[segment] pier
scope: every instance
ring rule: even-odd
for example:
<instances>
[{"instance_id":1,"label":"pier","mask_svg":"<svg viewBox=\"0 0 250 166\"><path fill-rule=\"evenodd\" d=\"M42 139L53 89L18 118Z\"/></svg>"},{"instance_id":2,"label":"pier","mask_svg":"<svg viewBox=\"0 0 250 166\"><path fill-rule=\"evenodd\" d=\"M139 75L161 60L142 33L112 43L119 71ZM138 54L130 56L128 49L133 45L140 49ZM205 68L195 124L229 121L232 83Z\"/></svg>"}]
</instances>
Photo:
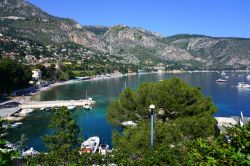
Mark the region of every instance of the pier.
<instances>
[{"instance_id":1,"label":"pier","mask_svg":"<svg viewBox=\"0 0 250 166\"><path fill-rule=\"evenodd\" d=\"M19 112L23 109L32 109L51 108L65 107L72 106L78 106L83 107L81 106L87 105L91 106L95 104L95 101L92 100L92 98L90 98L86 100L65 100L47 101L27 101L20 103L12 100L7 102L1 103L0 104L0 117L4 119L15 121L18 121L26 117L24 116L19 116L15 114Z\"/></svg>"},{"instance_id":2,"label":"pier","mask_svg":"<svg viewBox=\"0 0 250 166\"><path fill-rule=\"evenodd\" d=\"M92 105L96 104L94 103L96 102L91 99L87 99L89 100L64 100L48 101L30 101L22 103L21 108L24 109L34 109L47 108L64 107L70 106L72 105L77 106Z\"/></svg>"}]
</instances>

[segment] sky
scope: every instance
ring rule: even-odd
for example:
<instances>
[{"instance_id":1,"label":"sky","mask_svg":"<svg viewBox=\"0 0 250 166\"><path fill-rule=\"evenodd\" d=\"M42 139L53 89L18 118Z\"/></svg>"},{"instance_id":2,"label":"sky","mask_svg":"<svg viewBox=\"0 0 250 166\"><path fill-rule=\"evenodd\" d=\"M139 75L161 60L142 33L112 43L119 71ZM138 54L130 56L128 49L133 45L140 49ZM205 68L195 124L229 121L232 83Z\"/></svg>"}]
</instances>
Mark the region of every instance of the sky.
<instances>
[{"instance_id":1,"label":"sky","mask_svg":"<svg viewBox=\"0 0 250 166\"><path fill-rule=\"evenodd\" d=\"M123 24L132 27L141 27L148 30L162 34L164 36L169 36L177 34L198 34L221 37L245 37L250 38L250 0L27 0L31 3L37 6L52 15L60 17L71 18L83 25L92 25L113 26L119 24Z\"/></svg>"}]
</instances>

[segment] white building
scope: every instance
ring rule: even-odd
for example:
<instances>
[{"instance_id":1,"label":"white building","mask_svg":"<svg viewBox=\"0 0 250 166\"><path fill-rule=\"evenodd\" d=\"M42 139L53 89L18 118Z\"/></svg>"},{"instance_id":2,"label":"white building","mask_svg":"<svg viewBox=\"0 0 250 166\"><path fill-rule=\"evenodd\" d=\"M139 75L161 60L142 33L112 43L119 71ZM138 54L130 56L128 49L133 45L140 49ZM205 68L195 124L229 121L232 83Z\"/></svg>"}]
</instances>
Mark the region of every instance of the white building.
<instances>
[{"instance_id":1,"label":"white building","mask_svg":"<svg viewBox=\"0 0 250 166\"><path fill-rule=\"evenodd\" d=\"M40 70L39 69L36 69L32 70L32 78L35 80L40 80L41 78L41 74L42 74Z\"/></svg>"}]
</instances>

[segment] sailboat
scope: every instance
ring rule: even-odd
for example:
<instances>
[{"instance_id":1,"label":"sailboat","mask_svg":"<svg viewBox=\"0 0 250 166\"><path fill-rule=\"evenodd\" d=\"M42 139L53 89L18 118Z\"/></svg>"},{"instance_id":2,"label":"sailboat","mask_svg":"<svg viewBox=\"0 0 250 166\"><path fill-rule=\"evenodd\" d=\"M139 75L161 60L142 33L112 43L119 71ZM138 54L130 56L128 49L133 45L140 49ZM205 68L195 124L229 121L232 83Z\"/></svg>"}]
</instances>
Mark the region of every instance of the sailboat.
<instances>
[{"instance_id":1,"label":"sailboat","mask_svg":"<svg viewBox=\"0 0 250 166\"><path fill-rule=\"evenodd\" d=\"M91 109L91 105L90 107L89 103L85 103L83 106L84 109ZM87 89L86 92L86 100L88 100L87 93Z\"/></svg>"}]
</instances>

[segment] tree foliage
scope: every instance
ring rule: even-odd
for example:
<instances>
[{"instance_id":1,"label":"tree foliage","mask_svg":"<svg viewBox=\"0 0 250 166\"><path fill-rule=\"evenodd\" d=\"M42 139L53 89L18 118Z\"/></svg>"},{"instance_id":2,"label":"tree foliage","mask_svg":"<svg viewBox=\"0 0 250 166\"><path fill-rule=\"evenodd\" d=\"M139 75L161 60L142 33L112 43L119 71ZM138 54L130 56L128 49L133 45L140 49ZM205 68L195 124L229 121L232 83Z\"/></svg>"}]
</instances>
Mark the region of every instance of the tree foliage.
<instances>
[{"instance_id":1,"label":"tree foliage","mask_svg":"<svg viewBox=\"0 0 250 166\"><path fill-rule=\"evenodd\" d=\"M28 86L32 76L31 69L27 66L21 64L15 61L7 59L2 59L4 60L0 60L0 94L3 93L8 93L14 90L24 88Z\"/></svg>"},{"instance_id":2,"label":"tree foliage","mask_svg":"<svg viewBox=\"0 0 250 166\"><path fill-rule=\"evenodd\" d=\"M207 165L205 164L214 165L240 165L244 166L246 165L250 165L250 122L242 127L238 125L234 127L227 128L227 138L229 141L225 141L224 136L218 137L220 138L205 139L201 139L201 138L194 141L189 144L189 148L190 150L187 155L188 156L187 165Z\"/></svg>"},{"instance_id":3,"label":"tree foliage","mask_svg":"<svg viewBox=\"0 0 250 166\"><path fill-rule=\"evenodd\" d=\"M118 99L111 103L108 109L107 117L110 122L115 125L120 125L121 122L131 120L137 123L137 127L126 127L122 133L116 132L113 133L113 145L116 150L114 155L115 163L129 165L173 165L184 164L185 158L182 153L187 153L185 142L191 140L199 138L206 138L212 136L214 133L215 119L211 116L216 110L216 109L210 97L205 97L201 92L199 88L190 86L176 77L172 79L154 83L145 83L141 85L134 91L129 88L125 89L120 95ZM150 104L154 104L156 106L155 115L154 147L150 149L150 134L149 113L148 108ZM157 114L161 111L164 113Z\"/></svg>"},{"instance_id":4,"label":"tree foliage","mask_svg":"<svg viewBox=\"0 0 250 166\"><path fill-rule=\"evenodd\" d=\"M190 117L195 116L200 117L204 117L209 116L214 113L216 109L210 97L204 97L199 88L190 86L178 78L174 78L172 79L163 81L155 83L145 83L140 85L136 91L133 91L129 88L125 89L123 93L120 94L119 98L111 103L108 109L107 117L110 122L114 125L120 125L124 121L128 120L139 121L148 120L149 116L148 108L150 104L154 104L157 108L156 113L160 109L164 109L164 115L160 118L164 121L179 118Z\"/></svg>"},{"instance_id":5,"label":"tree foliage","mask_svg":"<svg viewBox=\"0 0 250 166\"><path fill-rule=\"evenodd\" d=\"M52 128L53 132L51 135L48 135L44 137L44 141L48 149L48 154L42 154L36 157L32 162L39 163L43 165L63 165L68 164L75 160L76 157L79 157L79 151L80 145L82 138L80 130L72 116L71 112L66 109L68 108L63 108L59 109L54 109L53 111L53 115L52 115L49 127Z\"/></svg>"},{"instance_id":6,"label":"tree foliage","mask_svg":"<svg viewBox=\"0 0 250 166\"><path fill-rule=\"evenodd\" d=\"M8 166L12 165L12 157L16 156L17 154L17 152L12 150L8 150L5 146L5 145L7 141L3 138L2 138L4 133L5 134L7 130L8 129L3 128L2 126L5 122L6 121L0 118L0 165L3 166Z\"/></svg>"}]
</instances>

